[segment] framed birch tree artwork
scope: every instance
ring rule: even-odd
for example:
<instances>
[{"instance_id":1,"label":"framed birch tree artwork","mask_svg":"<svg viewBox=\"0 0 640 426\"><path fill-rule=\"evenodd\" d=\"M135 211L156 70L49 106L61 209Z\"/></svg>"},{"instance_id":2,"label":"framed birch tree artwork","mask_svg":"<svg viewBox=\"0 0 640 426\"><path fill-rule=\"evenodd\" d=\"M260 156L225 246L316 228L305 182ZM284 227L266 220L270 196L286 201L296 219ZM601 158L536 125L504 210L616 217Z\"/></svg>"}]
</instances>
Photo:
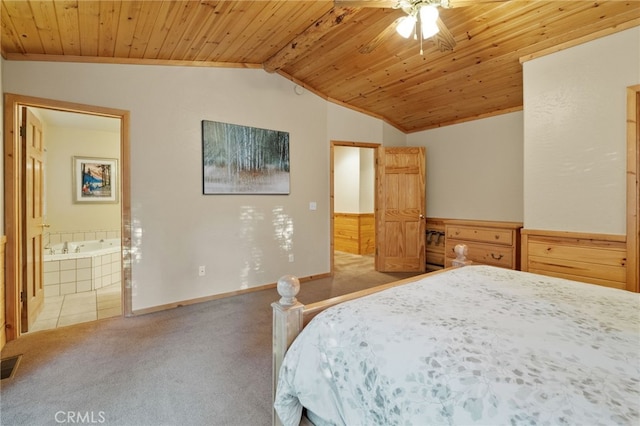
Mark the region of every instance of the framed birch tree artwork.
<instances>
[{"instance_id":1,"label":"framed birch tree artwork","mask_svg":"<svg viewBox=\"0 0 640 426\"><path fill-rule=\"evenodd\" d=\"M204 120L202 121L203 167L203 194L290 194L289 136L288 132Z\"/></svg>"}]
</instances>

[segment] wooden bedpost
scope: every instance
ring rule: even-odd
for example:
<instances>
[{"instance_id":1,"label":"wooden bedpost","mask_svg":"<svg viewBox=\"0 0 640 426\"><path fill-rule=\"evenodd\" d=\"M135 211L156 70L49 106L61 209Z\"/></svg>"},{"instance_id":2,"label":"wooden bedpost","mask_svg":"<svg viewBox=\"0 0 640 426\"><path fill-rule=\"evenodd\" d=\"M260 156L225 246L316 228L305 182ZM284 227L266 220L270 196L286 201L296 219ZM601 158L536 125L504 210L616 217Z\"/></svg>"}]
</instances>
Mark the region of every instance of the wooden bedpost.
<instances>
[{"instance_id":1,"label":"wooden bedpost","mask_svg":"<svg viewBox=\"0 0 640 426\"><path fill-rule=\"evenodd\" d=\"M468 246L464 244L458 244L454 247L454 251L456 254L456 259L452 260L451 263L453 267L461 267L469 265L473 263L472 261L467 259L466 257L468 253Z\"/></svg>"},{"instance_id":2,"label":"wooden bedpost","mask_svg":"<svg viewBox=\"0 0 640 426\"><path fill-rule=\"evenodd\" d=\"M273 328L272 332L273 338L272 355L273 359L272 368L272 380L273 384L272 397L272 403L274 403L279 371L285 354L290 345L303 328L303 311L304 305L298 302L295 296L299 293L300 283L296 276L286 275L280 278L277 283L277 290L281 298L278 302L272 303L273 313ZM281 425L280 420L272 406L272 425Z\"/></svg>"}]
</instances>

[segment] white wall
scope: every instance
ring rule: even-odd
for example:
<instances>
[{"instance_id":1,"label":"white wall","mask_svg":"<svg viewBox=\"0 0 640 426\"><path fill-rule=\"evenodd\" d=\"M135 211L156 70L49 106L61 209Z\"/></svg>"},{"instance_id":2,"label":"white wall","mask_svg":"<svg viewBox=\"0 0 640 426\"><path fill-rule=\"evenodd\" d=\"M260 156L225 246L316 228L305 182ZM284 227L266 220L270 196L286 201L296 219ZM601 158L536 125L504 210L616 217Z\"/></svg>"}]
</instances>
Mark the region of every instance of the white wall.
<instances>
[{"instance_id":1,"label":"white wall","mask_svg":"<svg viewBox=\"0 0 640 426\"><path fill-rule=\"evenodd\" d=\"M336 104L334 103L327 103L328 118L328 125L327 127L329 140L377 143L383 144L383 125L382 121Z\"/></svg>"},{"instance_id":2,"label":"white wall","mask_svg":"<svg viewBox=\"0 0 640 426\"><path fill-rule=\"evenodd\" d=\"M3 77L6 92L127 110L131 111L131 190L133 250L133 306L135 310L271 283L286 273L306 276L329 272L329 147L327 102L311 93L296 95L291 82L277 75L258 70L181 67L5 61ZM201 122L205 119L286 131L290 132L291 174L291 195L202 195L201 148ZM198 265L207 266L207 276L198 278ZM317 211L309 210L309 201L317 202ZM289 253L295 254L295 262L288 263Z\"/></svg>"},{"instance_id":3,"label":"white wall","mask_svg":"<svg viewBox=\"0 0 640 426\"><path fill-rule=\"evenodd\" d=\"M383 145L388 146L406 146L407 140L407 135L401 131L385 122L382 123Z\"/></svg>"},{"instance_id":4,"label":"white wall","mask_svg":"<svg viewBox=\"0 0 640 426\"><path fill-rule=\"evenodd\" d=\"M360 160L360 180L359 195L359 211L362 213L374 213L375 183L375 153L374 149L368 148L359 148Z\"/></svg>"},{"instance_id":5,"label":"white wall","mask_svg":"<svg viewBox=\"0 0 640 426\"><path fill-rule=\"evenodd\" d=\"M359 213L359 208L360 167L360 161L359 148L351 147L336 146L334 149L334 212L339 213Z\"/></svg>"},{"instance_id":6,"label":"white wall","mask_svg":"<svg viewBox=\"0 0 640 426\"><path fill-rule=\"evenodd\" d=\"M385 122L334 103L328 103L328 134L330 140L373 143L379 143L385 146L406 146L406 135L401 131Z\"/></svg>"},{"instance_id":7,"label":"white wall","mask_svg":"<svg viewBox=\"0 0 640 426\"><path fill-rule=\"evenodd\" d=\"M524 188L524 222L525 228L613 234L625 234L626 186L626 87L640 83L640 26L524 63L524 133L525 137Z\"/></svg>"},{"instance_id":8,"label":"white wall","mask_svg":"<svg viewBox=\"0 0 640 426\"><path fill-rule=\"evenodd\" d=\"M46 155L45 183L46 189L46 219L50 227L48 231L52 233L58 232L104 230L119 230L121 224L120 197L118 203L102 204L74 204L72 186L72 160L74 156L120 159L120 133L77 128L69 128L47 125L45 131L47 148Z\"/></svg>"},{"instance_id":9,"label":"white wall","mask_svg":"<svg viewBox=\"0 0 640 426\"><path fill-rule=\"evenodd\" d=\"M342 146L335 146L334 151L334 213L374 213L374 190L375 178L374 149Z\"/></svg>"},{"instance_id":10,"label":"white wall","mask_svg":"<svg viewBox=\"0 0 640 426\"><path fill-rule=\"evenodd\" d=\"M428 217L483 220L516 221L523 221L523 185L522 176L523 154L523 112L515 112L473 121L414 133L407 135L407 146L426 146L427 200L426 212Z\"/></svg>"}]
</instances>

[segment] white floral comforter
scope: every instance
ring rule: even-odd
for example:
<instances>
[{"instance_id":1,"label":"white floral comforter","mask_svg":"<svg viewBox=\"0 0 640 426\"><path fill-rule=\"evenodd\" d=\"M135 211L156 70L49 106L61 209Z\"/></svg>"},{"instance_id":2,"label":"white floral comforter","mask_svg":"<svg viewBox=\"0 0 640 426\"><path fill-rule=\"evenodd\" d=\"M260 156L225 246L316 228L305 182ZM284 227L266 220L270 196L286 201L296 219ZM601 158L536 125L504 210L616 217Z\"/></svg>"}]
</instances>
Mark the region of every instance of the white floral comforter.
<instances>
[{"instance_id":1,"label":"white floral comforter","mask_svg":"<svg viewBox=\"0 0 640 426\"><path fill-rule=\"evenodd\" d=\"M321 313L306 327L287 352L280 374L275 405L278 414L285 425L298 425L304 405L315 424L368 425L511 424L640 425L640 294L504 269L478 265L461 268L433 275L419 281L336 306Z\"/></svg>"}]
</instances>

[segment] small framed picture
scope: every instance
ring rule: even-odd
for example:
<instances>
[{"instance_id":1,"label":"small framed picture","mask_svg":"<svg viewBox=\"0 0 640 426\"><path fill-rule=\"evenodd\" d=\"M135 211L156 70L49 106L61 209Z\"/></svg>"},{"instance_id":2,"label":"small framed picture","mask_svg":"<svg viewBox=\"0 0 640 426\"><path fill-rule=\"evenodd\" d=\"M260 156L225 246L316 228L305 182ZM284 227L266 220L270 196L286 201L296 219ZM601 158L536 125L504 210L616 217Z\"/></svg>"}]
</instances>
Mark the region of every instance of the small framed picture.
<instances>
[{"instance_id":1,"label":"small framed picture","mask_svg":"<svg viewBox=\"0 0 640 426\"><path fill-rule=\"evenodd\" d=\"M110 203L117 203L119 190L118 173L118 159L83 157L73 157L73 202L85 204Z\"/></svg>"}]
</instances>

